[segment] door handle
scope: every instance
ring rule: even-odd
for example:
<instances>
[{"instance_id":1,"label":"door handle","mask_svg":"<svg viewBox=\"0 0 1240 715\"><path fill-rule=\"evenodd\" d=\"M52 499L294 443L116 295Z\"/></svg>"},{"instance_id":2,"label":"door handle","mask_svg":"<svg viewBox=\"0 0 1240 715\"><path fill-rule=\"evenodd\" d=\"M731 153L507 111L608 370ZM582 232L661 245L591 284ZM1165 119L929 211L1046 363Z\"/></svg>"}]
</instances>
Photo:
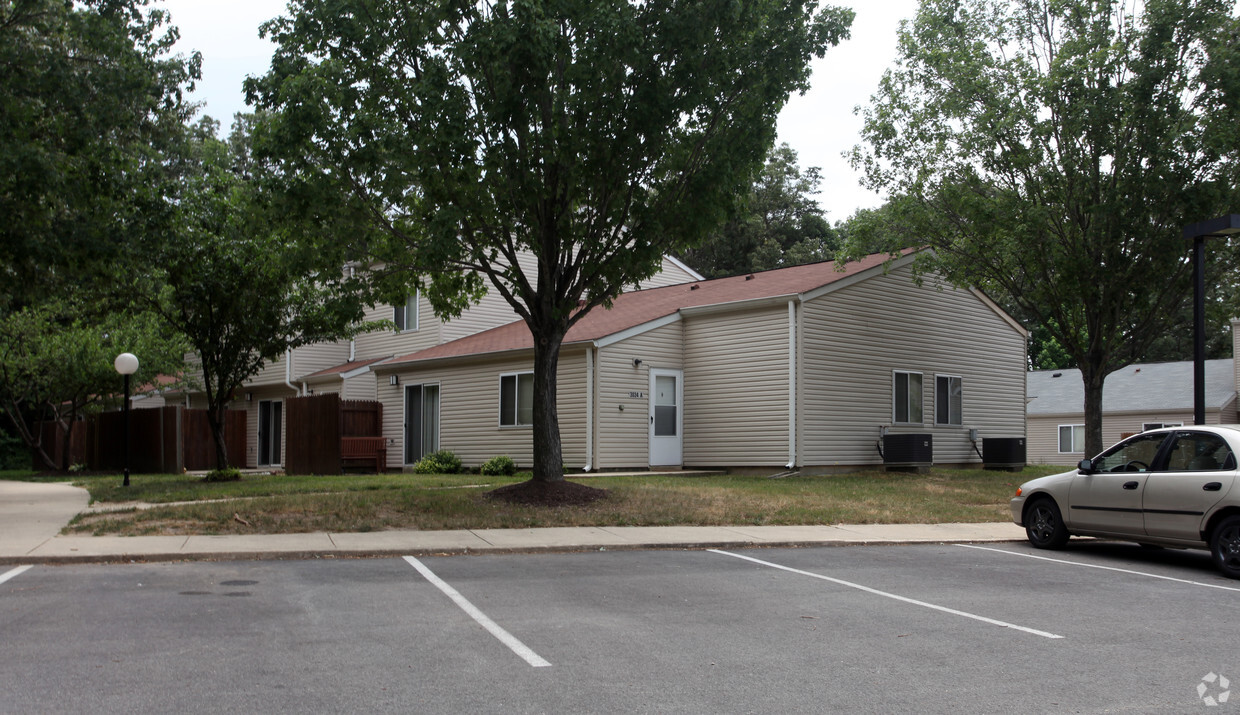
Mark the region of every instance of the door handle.
<instances>
[{"instance_id":1,"label":"door handle","mask_svg":"<svg viewBox=\"0 0 1240 715\"><path fill-rule=\"evenodd\" d=\"M1203 485L1203 491L1220 491L1222 486L1221 482L1210 482Z\"/></svg>"},{"instance_id":2,"label":"door handle","mask_svg":"<svg viewBox=\"0 0 1240 715\"><path fill-rule=\"evenodd\" d=\"M649 417L650 424L653 424L654 420L654 417L652 416Z\"/></svg>"},{"instance_id":3,"label":"door handle","mask_svg":"<svg viewBox=\"0 0 1240 715\"><path fill-rule=\"evenodd\" d=\"M1134 481L1131 481L1123 483L1122 488L1126 490L1134 490L1138 488L1140 482Z\"/></svg>"}]
</instances>

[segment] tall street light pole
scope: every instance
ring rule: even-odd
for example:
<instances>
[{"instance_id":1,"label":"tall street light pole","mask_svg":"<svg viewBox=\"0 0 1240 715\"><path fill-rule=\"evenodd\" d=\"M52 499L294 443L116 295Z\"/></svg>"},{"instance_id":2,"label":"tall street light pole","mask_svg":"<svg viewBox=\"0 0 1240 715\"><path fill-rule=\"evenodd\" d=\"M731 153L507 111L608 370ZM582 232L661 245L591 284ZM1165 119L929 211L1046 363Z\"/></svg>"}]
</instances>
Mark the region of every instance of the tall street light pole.
<instances>
[{"instance_id":1,"label":"tall street light pole","mask_svg":"<svg viewBox=\"0 0 1240 715\"><path fill-rule=\"evenodd\" d=\"M1240 214L1232 214L1183 227L1183 238L1193 240L1194 296L1194 425L1201 425L1205 424L1205 332L1204 303L1205 283L1204 279L1205 239L1226 236L1240 233Z\"/></svg>"},{"instance_id":2,"label":"tall street light pole","mask_svg":"<svg viewBox=\"0 0 1240 715\"><path fill-rule=\"evenodd\" d=\"M126 352L117 356L113 363L117 372L124 376L123 433L123 451L124 471L123 486L128 487L130 483L130 466L129 462L130 450L129 444L130 406L130 376L135 373L139 366L138 358L133 354Z\"/></svg>"}]
</instances>

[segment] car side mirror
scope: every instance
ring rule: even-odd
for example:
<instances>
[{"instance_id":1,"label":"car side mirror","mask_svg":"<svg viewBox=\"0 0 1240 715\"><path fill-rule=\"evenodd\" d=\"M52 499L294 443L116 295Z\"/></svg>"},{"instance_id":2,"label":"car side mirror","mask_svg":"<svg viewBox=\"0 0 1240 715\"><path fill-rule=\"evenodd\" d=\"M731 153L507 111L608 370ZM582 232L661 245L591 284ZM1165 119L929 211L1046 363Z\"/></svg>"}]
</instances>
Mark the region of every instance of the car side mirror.
<instances>
[{"instance_id":1,"label":"car side mirror","mask_svg":"<svg viewBox=\"0 0 1240 715\"><path fill-rule=\"evenodd\" d=\"M1077 466L1079 471L1086 474L1090 474L1094 473L1094 467L1092 463L1092 460L1087 458L1080 461Z\"/></svg>"}]
</instances>

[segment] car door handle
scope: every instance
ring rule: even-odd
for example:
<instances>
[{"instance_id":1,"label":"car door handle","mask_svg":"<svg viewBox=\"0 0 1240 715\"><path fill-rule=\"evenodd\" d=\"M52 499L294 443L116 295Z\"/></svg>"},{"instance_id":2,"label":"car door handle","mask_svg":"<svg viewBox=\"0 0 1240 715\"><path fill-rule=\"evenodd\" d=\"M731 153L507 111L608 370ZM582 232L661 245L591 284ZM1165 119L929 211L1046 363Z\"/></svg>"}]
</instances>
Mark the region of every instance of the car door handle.
<instances>
[{"instance_id":1,"label":"car door handle","mask_svg":"<svg viewBox=\"0 0 1240 715\"><path fill-rule=\"evenodd\" d=\"M1131 481L1123 483L1122 488L1126 490L1133 490L1137 489L1139 485L1139 481Z\"/></svg>"},{"instance_id":2,"label":"car door handle","mask_svg":"<svg viewBox=\"0 0 1240 715\"><path fill-rule=\"evenodd\" d=\"M1220 491L1222 486L1221 482L1210 482L1203 485L1203 491Z\"/></svg>"}]
</instances>

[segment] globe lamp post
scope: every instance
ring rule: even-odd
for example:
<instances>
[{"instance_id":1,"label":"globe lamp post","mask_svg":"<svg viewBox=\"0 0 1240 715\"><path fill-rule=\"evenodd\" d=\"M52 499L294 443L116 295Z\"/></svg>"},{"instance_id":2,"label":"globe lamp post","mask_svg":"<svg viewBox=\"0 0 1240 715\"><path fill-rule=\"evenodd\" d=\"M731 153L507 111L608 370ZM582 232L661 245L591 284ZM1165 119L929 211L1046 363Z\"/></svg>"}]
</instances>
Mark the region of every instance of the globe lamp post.
<instances>
[{"instance_id":1,"label":"globe lamp post","mask_svg":"<svg viewBox=\"0 0 1240 715\"><path fill-rule=\"evenodd\" d=\"M115 370L124 377L123 432L123 451L124 471L123 486L128 487L130 483L129 448L130 376L136 372L139 366L138 358L133 354L126 352L117 356L114 362Z\"/></svg>"}]
</instances>

